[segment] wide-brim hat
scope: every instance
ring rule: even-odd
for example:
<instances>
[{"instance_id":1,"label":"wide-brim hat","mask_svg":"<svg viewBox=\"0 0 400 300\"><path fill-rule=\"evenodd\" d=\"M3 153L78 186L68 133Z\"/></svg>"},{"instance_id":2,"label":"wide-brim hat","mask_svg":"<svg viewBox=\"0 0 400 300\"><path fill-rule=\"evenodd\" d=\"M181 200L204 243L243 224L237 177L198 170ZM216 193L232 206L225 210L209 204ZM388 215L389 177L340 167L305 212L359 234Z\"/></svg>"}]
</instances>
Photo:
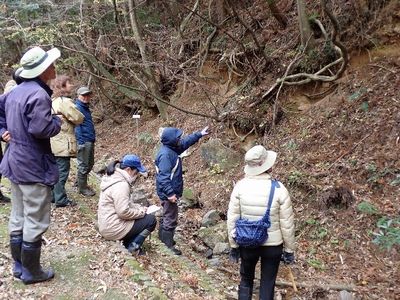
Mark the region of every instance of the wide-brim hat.
<instances>
[{"instance_id":1,"label":"wide-brim hat","mask_svg":"<svg viewBox=\"0 0 400 300\"><path fill-rule=\"evenodd\" d=\"M244 171L246 175L258 175L263 173L268 170L273 166L275 162L277 157L277 153L273 151L267 151L262 145L257 145L248 150L245 156L245 161L246 165L245 166Z\"/></svg>"},{"instance_id":2,"label":"wide-brim hat","mask_svg":"<svg viewBox=\"0 0 400 300\"><path fill-rule=\"evenodd\" d=\"M26 52L21 59L20 62L21 67L23 68L19 76L26 79L30 79L35 78L42 74L55 60L59 58L61 54L59 48L53 48L46 52L42 48L38 47L34 47Z\"/></svg>"}]
</instances>

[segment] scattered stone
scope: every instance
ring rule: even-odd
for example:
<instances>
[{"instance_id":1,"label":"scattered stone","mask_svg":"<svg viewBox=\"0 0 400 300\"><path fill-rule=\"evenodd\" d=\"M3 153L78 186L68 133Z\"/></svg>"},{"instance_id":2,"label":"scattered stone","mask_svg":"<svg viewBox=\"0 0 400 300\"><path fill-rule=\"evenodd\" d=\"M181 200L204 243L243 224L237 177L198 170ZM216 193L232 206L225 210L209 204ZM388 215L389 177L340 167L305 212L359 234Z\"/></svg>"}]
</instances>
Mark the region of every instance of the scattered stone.
<instances>
[{"instance_id":1,"label":"scattered stone","mask_svg":"<svg viewBox=\"0 0 400 300\"><path fill-rule=\"evenodd\" d=\"M202 227L208 227L216 225L221 219L218 211L216 210L211 210L207 212L203 217L201 224Z\"/></svg>"},{"instance_id":2,"label":"scattered stone","mask_svg":"<svg viewBox=\"0 0 400 300\"><path fill-rule=\"evenodd\" d=\"M205 255L205 256L207 259L211 259L213 255L213 250L209 248L207 248Z\"/></svg>"},{"instance_id":3,"label":"scattered stone","mask_svg":"<svg viewBox=\"0 0 400 300\"><path fill-rule=\"evenodd\" d=\"M218 242L225 243L223 242L228 242L227 229L226 222L220 222L220 223L211 227L201 227L198 231L198 237L202 240L204 244L213 249Z\"/></svg>"},{"instance_id":4,"label":"scattered stone","mask_svg":"<svg viewBox=\"0 0 400 300\"><path fill-rule=\"evenodd\" d=\"M206 271L207 274L210 274L215 273L215 269L209 268L207 268Z\"/></svg>"},{"instance_id":5,"label":"scattered stone","mask_svg":"<svg viewBox=\"0 0 400 300\"><path fill-rule=\"evenodd\" d=\"M217 267L222 264L221 263L221 262L219 258L212 258L208 260L208 261L211 266Z\"/></svg>"},{"instance_id":6,"label":"scattered stone","mask_svg":"<svg viewBox=\"0 0 400 300\"><path fill-rule=\"evenodd\" d=\"M338 300L354 300L354 298L352 294L352 293L349 292L345 290L343 290L339 292L338 296Z\"/></svg>"},{"instance_id":7,"label":"scattered stone","mask_svg":"<svg viewBox=\"0 0 400 300\"><path fill-rule=\"evenodd\" d=\"M230 247L228 243L224 243L218 242L213 249L213 254L217 255L220 254L228 254L230 250Z\"/></svg>"},{"instance_id":8,"label":"scattered stone","mask_svg":"<svg viewBox=\"0 0 400 300\"><path fill-rule=\"evenodd\" d=\"M190 188L184 188L183 192L182 197L180 200L180 206L182 206L184 208L190 208L197 207L198 205L198 197L194 190Z\"/></svg>"}]
</instances>

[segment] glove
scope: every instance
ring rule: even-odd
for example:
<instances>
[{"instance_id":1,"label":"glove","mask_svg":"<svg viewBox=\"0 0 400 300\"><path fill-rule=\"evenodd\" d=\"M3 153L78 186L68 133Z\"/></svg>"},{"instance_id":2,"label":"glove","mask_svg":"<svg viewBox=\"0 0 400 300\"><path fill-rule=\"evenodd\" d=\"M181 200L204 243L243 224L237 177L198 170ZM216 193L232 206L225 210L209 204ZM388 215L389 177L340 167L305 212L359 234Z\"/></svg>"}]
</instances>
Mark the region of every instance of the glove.
<instances>
[{"instance_id":1,"label":"glove","mask_svg":"<svg viewBox=\"0 0 400 300\"><path fill-rule=\"evenodd\" d=\"M240 252L239 248L233 248L230 250L229 259L230 261L236 263L240 262L239 261L240 256Z\"/></svg>"},{"instance_id":2,"label":"glove","mask_svg":"<svg viewBox=\"0 0 400 300\"><path fill-rule=\"evenodd\" d=\"M205 128L201 130L201 135L204 136L209 134L208 129L210 127L206 126Z\"/></svg>"},{"instance_id":3,"label":"glove","mask_svg":"<svg viewBox=\"0 0 400 300\"><path fill-rule=\"evenodd\" d=\"M286 264L292 264L294 263L294 259L295 259L294 253L289 253L284 251L282 255L281 260L282 261Z\"/></svg>"}]
</instances>

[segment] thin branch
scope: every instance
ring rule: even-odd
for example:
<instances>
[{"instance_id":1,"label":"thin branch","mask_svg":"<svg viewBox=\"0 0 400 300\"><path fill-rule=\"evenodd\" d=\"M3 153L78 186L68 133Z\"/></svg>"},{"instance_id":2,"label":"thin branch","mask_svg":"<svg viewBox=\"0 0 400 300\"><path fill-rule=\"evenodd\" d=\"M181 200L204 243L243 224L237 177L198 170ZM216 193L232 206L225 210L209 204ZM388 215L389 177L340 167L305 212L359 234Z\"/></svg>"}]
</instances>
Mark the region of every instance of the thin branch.
<instances>
[{"instance_id":1,"label":"thin branch","mask_svg":"<svg viewBox=\"0 0 400 300\"><path fill-rule=\"evenodd\" d=\"M370 66L380 68L385 70L393 74L397 74L396 72L384 66L376 64L369 64Z\"/></svg>"},{"instance_id":2,"label":"thin branch","mask_svg":"<svg viewBox=\"0 0 400 300\"><path fill-rule=\"evenodd\" d=\"M205 94L207 98L213 107L217 115L220 115L220 113L218 109L214 103L213 102L211 98L207 92L200 83L200 87Z\"/></svg>"},{"instance_id":3,"label":"thin branch","mask_svg":"<svg viewBox=\"0 0 400 300\"><path fill-rule=\"evenodd\" d=\"M234 124L232 122L232 127L234 134L238 137L241 142L245 141L245 140L256 128L256 127L254 124L252 130L243 136L238 135L235 128Z\"/></svg>"},{"instance_id":4,"label":"thin branch","mask_svg":"<svg viewBox=\"0 0 400 300\"><path fill-rule=\"evenodd\" d=\"M242 42L237 39L231 34L226 30L223 28L218 24L216 24L210 20L209 20L200 14L195 11L192 10L188 7L181 3L179 4L185 9L192 12L197 16L204 21L217 28L219 31L224 33L230 38L234 41L241 47L243 52L246 52L246 49ZM252 64L250 60L248 60L250 66L255 74L259 74L258 73Z\"/></svg>"},{"instance_id":5,"label":"thin branch","mask_svg":"<svg viewBox=\"0 0 400 300\"><path fill-rule=\"evenodd\" d=\"M114 80L104 77L98 75L85 69L73 68L78 71L87 73L99 79L109 82L118 86L124 87L128 89L136 91L145 93L161 102L178 110L185 113L189 114L208 118L213 119L217 121L219 121L219 120L218 116L213 116L205 114L194 112L193 112L183 109L160 98L155 95L150 91L141 89L123 84Z\"/></svg>"}]
</instances>

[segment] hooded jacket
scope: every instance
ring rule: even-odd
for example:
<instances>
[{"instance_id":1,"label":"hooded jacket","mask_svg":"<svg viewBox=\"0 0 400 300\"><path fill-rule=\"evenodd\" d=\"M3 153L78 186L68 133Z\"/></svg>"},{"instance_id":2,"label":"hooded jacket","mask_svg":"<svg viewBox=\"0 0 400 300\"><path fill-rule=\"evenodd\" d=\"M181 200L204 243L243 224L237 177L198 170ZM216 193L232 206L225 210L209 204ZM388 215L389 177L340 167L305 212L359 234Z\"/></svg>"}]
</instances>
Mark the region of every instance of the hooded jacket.
<instances>
[{"instance_id":1,"label":"hooded jacket","mask_svg":"<svg viewBox=\"0 0 400 300\"><path fill-rule=\"evenodd\" d=\"M53 113L60 116L63 120L60 133L51 139L51 144L52 150L55 156L60 157L76 157L77 149L77 144L75 135L74 131L75 125L78 125L82 123L84 119L84 115L77 109L72 99L65 97L61 96L53 99L52 105Z\"/></svg>"},{"instance_id":2,"label":"hooded jacket","mask_svg":"<svg viewBox=\"0 0 400 300\"><path fill-rule=\"evenodd\" d=\"M156 176L156 187L158 196L162 200L166 200L175 194L179 199L182 195L183 191L182 160L182 158L178 156L199 140L202 136L201 132L196 132L182 138L183 131L176 128L169 127L164 129L161 138L162 145L155 158L155 164L157 173Z\"/></svg>"},{"instance_id":3,"label":"hooded jacket","mask_svg":"<svg viewBox=\"0 0 400 300\"><path fill-rule=\"evenodd\" d=\"M5 153L0 166L0 173L7 177L16 184L31 184L40 183L51 186L58 182L58 169L50 144L50 138L60 133L61 121L58 117L51 115L51 98L52 91L45 83L38 79L34 79L25 81L13 89L8 93L0 97L0 117L1 135L6 130L10 131L11 137L8 150Z\"/></svg>"},{"instance_id":4,"label":"hooded jacket","mask_svg":"<svg viewBox=\"0 0 400 300\"><path fill-rule=\"evenodd\" d=\"M126 236L133 226L136 218L137 219L143 218L146 213L146 207L133 203L130 199L130 188L133 180L127 172L121 169L116 168L114 173L110 176L104 176L100 185L101 191L98 206L98 225L100 234L105 238L109 240L121 240Z\"/></svg>"},{"instance_id":5,"label":"hooded jacket","mask_svg":"<svg viewBox=\"0 0 400 300\"><path fill-rule=\"evenodd\" d=\"M236 184L231 195L227 216L227 227L230 246L234 249L238 247L234 239L235 233L235 223L240 217L254 221L259 220L263 217L267 209L271 185L271 175L264 173L259 175L253 176L248 175ZM279 181L279 187L275 188L274 195L270 210L270 219L271 225L268 231L268 238L262 246L275 246L283 243L285 251L292 253L295 249L295 239L294 216L290 197L286 188Z\"/></svg>"}]
</instances>

